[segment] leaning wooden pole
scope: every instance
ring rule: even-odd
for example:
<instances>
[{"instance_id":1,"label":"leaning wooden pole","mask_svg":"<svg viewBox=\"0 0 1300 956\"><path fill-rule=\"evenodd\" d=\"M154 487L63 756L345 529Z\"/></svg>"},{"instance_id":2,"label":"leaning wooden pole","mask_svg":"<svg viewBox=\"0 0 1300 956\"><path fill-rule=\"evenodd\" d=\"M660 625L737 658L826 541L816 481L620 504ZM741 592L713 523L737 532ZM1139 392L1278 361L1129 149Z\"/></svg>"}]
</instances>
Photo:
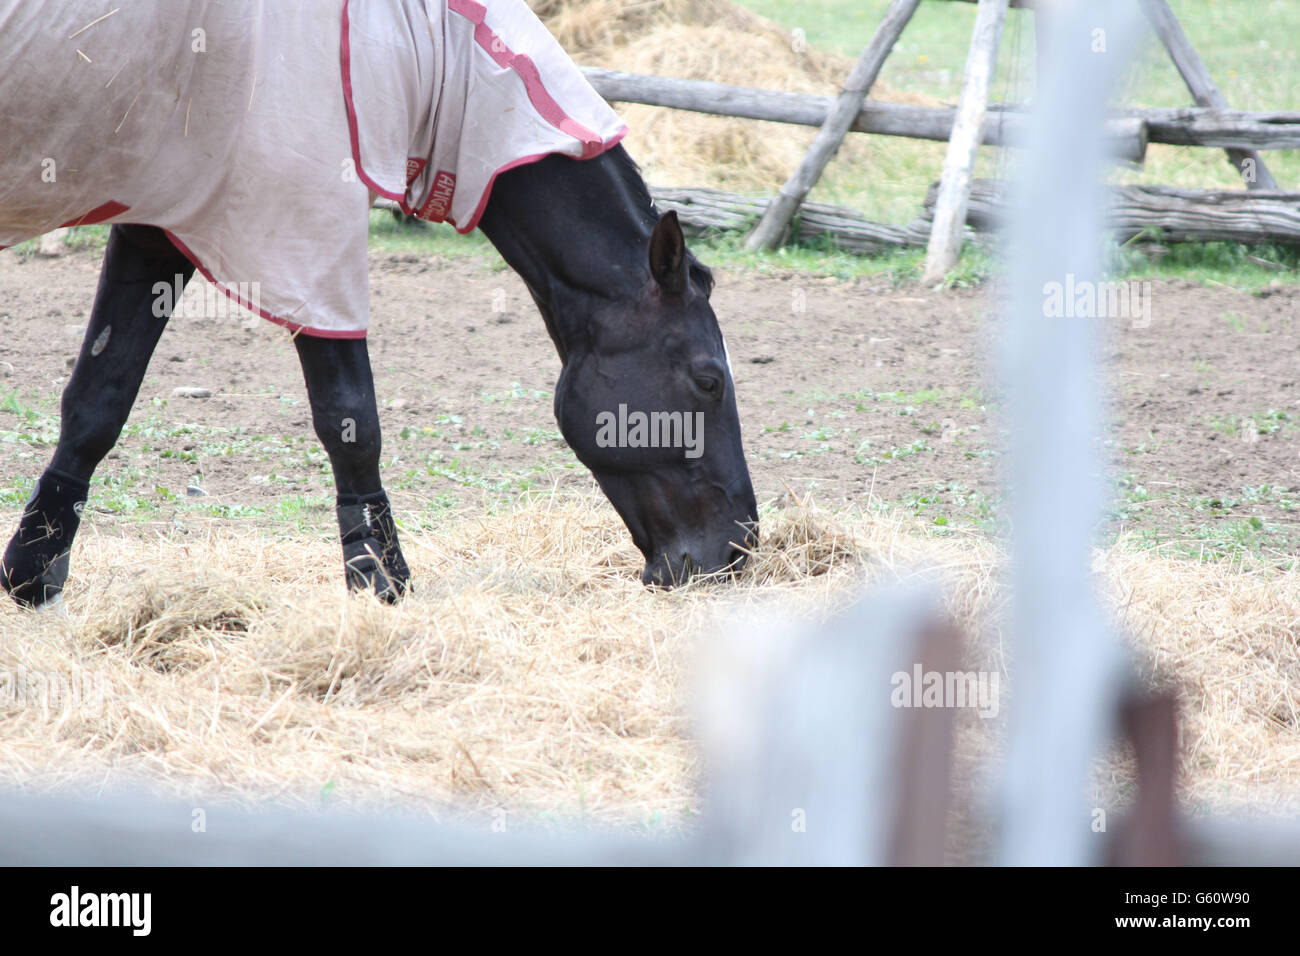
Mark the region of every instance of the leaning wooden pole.
<instances>
[{"instance_id":1,"label":"leaning wooden pole","mask_svg":"<svg viewBox=\"0 0 1300 956\"><path fill-rule=\"evenodd\" d=\"M792 219L838 149L854 122L889 53L921 0L894 0L868 46L855 65L834 105L800 164L768 208L744 245L750 250L773 249L780 246L788 233Z\"/></svg>"},{"instance_id":2,"label":"leaning wooden pole","mask_svg":"<svg viewBox=\"0 0 1300 956\"><path fill-rule=\"evenodd\" d=\"M1141 0L1142 9L1173 61L1198 106L1213 108L1228 108L1228 103L1173 13L1166 0ZM1227 153L1229 160L1239 173L1249 189L1276 191L1279 187L1257 151L1228 148Z\"/></svg>"},{"instance_id":3,"label":"leaning wooden pole","mask_svg":"<svg viewBox=\"0 0 1300 956\"><path fill-rule=\"evenodd\" d=\"M934 221L929 239L923 283L939 282L957 262L963 240L967 206L977 151L982 140L992 77L1009 0L980 0L963 82L963 86L942 174Z\"/></svg>"}]
</instances>

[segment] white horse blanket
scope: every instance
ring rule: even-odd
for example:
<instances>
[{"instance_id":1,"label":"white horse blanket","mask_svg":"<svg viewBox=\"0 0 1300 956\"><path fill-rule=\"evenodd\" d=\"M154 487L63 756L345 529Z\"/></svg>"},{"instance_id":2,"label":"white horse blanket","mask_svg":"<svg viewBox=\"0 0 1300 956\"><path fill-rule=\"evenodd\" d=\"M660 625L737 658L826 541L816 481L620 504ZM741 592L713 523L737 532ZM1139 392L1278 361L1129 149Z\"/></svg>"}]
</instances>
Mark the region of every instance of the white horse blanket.
<instances>
[{"instance_id":1,"label":"white horse blanket","mask_svg":"<svg viewBox=\"0 0 1300 956\"><path fill-rule=\"evenodd\" d=\"M478 224L497 174L554 153L589 159L614 145L628 131L521 0L315 0L309 3L201 0L0 0L0 248L64 226L108 221L159 226L211 282L271 320L316 336L364 337L368 323L367 211L376 194L394 199L409 213L468 232Z\"/></svg>"}]
</instances>

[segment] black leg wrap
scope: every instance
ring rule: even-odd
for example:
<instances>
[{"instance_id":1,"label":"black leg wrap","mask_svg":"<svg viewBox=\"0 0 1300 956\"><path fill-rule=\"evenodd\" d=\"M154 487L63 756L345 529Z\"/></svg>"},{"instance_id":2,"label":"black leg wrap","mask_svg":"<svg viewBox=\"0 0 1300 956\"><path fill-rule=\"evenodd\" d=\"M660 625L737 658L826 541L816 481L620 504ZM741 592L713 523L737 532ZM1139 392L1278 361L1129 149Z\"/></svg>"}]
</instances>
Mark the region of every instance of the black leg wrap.
<instances>
[{"instance_id":1,"label":"black leg wrap","mask_svg":"<svg viewBox=\"0 0 1300 956\"><path fill-rule=\"evenodd\" d=\"M372 590L384 601L392 603L409 590L409 569L401 552L389 502L383 490L367 495L339 495L337 499L337 513L343 550L347 583L350 590Z\"/></svg>"},{"instance_id":2,"label":"black leg wrap","mask_svg":"<svg viewBox=\"0 0 1300 956\"><path fill-rule=\"evenodd\" d=\"M71 544L79 526L82 510L88 496L89 484L50 467L38 480L24 509L19 528L10 541L0 564L0 583L19 604L32 607L38 606L60 594L67 579Z\"/></svg>"}]
</instances>

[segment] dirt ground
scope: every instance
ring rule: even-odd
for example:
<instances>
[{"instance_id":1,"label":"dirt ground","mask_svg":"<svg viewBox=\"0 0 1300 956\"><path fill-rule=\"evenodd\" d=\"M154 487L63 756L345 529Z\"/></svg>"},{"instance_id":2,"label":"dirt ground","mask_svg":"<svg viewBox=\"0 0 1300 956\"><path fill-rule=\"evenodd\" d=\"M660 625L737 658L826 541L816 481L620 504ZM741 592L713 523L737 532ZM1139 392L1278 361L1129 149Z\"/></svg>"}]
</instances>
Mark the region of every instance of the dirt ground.
<instances>
[{"instance_id":1,"label":"dirt ground","mask_svg":"<svg viewBox=\"0 0 1300 956\"><path fill-rule=\"evenodd\" d=\"M938 291L878 280L854 282L799 276L722 273L713 298L732 354L748 454L760 502L793 492L831 508L882 506L908 509L937 534L968 525L992 531L1000 521L1000 429L995 389L987 373L990 325L988 289ZM1106 443L1115 486L1109 531L1129 530L1203 551L1245 544L1284 556L1294 528L1292 488L1300 484L1298 344L1293 325L1300 289L1281 285L1254 295L1187 282L1156 282L1149 328L1116 321L1104 347L1113 394ZM406 253L374 253L371 262L373 316L370 342L385 433L385 479L401 509L426 517L512 497L527 489L592 485L560 440L549 405L559 362L523 286L512 273L476 257L442 260ZM169 524L194 508L234 517L290 513L325 534L332 522L329 469L312 433L301 375L285 331L242 314L220 315L174 317L146 378L127 434L102 471L89 508L90 520L112 524L110 514ZM93 298L100 253L81 250L51 259L0 253L0 436L0 494L14 517L50 453L58 401ZM175 398L179 386L207 387L210 399Z\"/></svg>"}]
</instances>

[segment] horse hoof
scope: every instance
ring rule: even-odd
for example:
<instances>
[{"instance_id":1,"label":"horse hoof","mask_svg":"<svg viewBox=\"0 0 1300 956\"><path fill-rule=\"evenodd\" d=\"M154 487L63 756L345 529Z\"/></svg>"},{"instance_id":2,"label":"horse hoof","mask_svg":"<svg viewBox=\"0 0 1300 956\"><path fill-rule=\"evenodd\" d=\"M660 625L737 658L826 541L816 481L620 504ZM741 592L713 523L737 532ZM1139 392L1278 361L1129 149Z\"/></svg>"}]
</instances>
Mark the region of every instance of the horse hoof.
<instances>
[{"instance_id":1,"label":"horse hoof","mask_svg":"<svg viewBox=\"0 0 1300 956\"><path fill-rule=\"evenodd\" d=\"M345 568L347 584L350 592L370 592L383 602L390 605L395 604L409 590L409 582L392 575L373 557L366 556L349 561Z\"/></svg>"},{"instance_id":2,"label":"horse hoof","mask_svg":"<svg viewBox=\"0 0 1300 956\"><path fill-rule=\"evenodd\" d=\"M6 552L5 560L0 563L0 585L20 607L37 610L53 606L61 606L63 597L63 586L68 574L68 553L64 552L42 571L33 575L31 570L16 573L11 562L13 555Z\"/></svg>"},{"instance_id":3,"label":"horse hoof","mask_svg":"<svg viewBox=\"0 0 1300 956\"><path fill-rule=\"evenodd\" d=\"M5 589L14 602L24 609L35 611L54 611L65 614L62 588L42 584L39 580L10 588L8 582L4 582Z\"/></svg>"}]
</instances>

